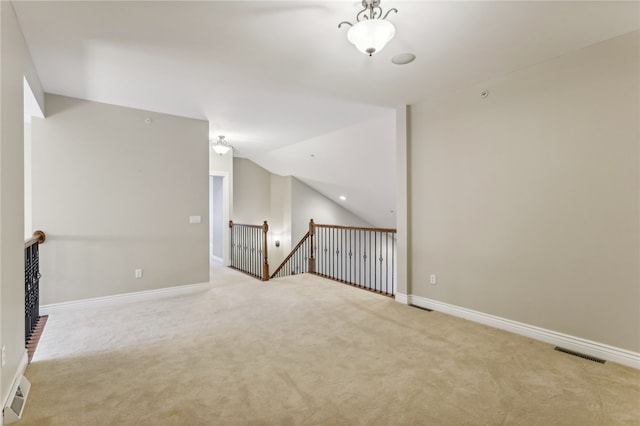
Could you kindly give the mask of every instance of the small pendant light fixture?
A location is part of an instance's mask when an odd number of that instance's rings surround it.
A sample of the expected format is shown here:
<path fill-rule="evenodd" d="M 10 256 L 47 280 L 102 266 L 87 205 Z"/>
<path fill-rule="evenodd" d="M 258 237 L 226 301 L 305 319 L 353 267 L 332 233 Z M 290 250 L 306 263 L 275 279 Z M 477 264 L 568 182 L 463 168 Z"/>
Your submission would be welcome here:
<path fill-rule="evenodd" d="M 227 153 L 231 148 L 227 143 L 224 135 L 220 135 L 218 140 L 214 145 L 212 140 L 212 147 L 215 152 L 220 156 L 221 156 Z"/>
<path fill-rule="evenodd" d="M 398 13 L 397 9 L 393 8 L 389 9 L 383 17 L 383 11 L 380 5 L 381 0 L 362 0 L 363 9 L 356 15 L 356 24 L 344 20 L 339 24 L 338 28 L 345 24 L 351 27 L 348 31 L 347 36 L 348 40 L 360 51 L 371 56 L 375 53 L 380 51 L 395 36 L 395 28 L 391 22 L 385 20 L 391 11 Z"/>

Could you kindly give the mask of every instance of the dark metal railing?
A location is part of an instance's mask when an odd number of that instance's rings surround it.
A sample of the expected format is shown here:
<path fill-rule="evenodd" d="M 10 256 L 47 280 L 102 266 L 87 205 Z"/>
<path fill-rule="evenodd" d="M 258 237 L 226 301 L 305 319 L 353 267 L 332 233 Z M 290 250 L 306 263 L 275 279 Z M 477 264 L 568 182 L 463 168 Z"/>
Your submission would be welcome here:
<path fill-rule="evenodd" d="M 39 270 L 39 245 L 45 242 L 46 236 L 44 232 L 40 231 L 35 231 L 32 238 L 25 242 L 25 329 L 25 344 L 28 342 L 37 324 L 40 317 L 39 312 L 39 281 L 41 276 Z"/>
<path fill-rule="evenodd" d="M 231 249 L 230 254 L 231 267 L 240 271 L 248 274 L 264 281 L 269 280 L 269 269 L 267 249 L 267 238 L 268 226 L 267 221 L 260 225 L 235 224 L 231 220 L 228 225 L 231 229 L 230 236 Z"/>
<path fill-rule="evenodd" d="M 303 238 L 299 242 L 276 270 L 269 278 L 276 278 L 299 274 L 305 273 L 309 272 L 309 262 L 311 241 L 309 237 L 311 233 L 307 232 Z"/>
<path fill-rule="evenodd" d="M 308 272 L 324 277 L 386 295 L 394 296 L 396 288 L 397 258 L 396 253 L 396 230 L 385 228 L 370 228 L 315 224 L 312 219 L 309 225 L 309 230 L 270 278 L 274 278 Z"/>
<path fill-rule="evenodd" d="M 314 262 L 314 273 L 321 276 L 379 293 L 391 296 L 395 294 L 397 264 L 396 247 L 396 230 L 387 228 L 371 228 L 313 224 L 313 220 L 310 225 L 314 229 L 311 233 L 314 247 L 311 252 L 311 258 Z"/>

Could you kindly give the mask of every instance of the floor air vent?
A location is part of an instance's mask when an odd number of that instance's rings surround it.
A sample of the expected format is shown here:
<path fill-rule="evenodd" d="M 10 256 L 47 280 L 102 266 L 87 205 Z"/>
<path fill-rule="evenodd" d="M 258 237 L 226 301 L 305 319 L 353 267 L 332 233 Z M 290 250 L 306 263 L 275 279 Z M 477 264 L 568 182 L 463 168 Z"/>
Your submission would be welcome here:
<path fill-rule="evenodd" d="M 428 312 L 432 312 L 434 310 L 426 308 L 412 304 L 409 304 L 409 306 L 423 310 Z"/>
<path fill-rule="evenodd" d="M 17 422 L 21 419 L 31 385 L 29 381 L 23 376 L 21 376 L 16 387 L 12 391 L 13 398 L 10 398 L 3 411 L 4 419 L 4 424 L 8 424 Z"/>
<path fill-rule="evenodd" d="M 554 350 L 575 356 L 591 361 L 603 364 L 606 362 L 605 360 L 588 355 L 577 352 L 567 349 L 559 347 L 555 347 Z"/>

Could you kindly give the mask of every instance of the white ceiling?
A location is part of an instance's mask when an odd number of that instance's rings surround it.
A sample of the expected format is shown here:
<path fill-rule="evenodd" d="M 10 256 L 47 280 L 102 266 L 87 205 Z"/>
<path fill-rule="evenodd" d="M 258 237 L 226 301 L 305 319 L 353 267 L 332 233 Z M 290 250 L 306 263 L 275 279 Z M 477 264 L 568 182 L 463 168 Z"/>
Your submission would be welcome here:
<path fill-rule="evenodd" d="M 344 135 L 352 128 L 378 118 L 392 127 L 391 109 L 398 105 L 409 104 L 488 80 L 639 28 L 637 1 L 615 2 L 487 1 L 382 1 L 383 10 L 394 6 L 400 12 L 387 18 L 396 25 L 396 36 L 384 50 L 371 57 L 358 52 L 346 39 L 346 29 L 337 29 L 338 22 L 355 18 L 360 2 L 346 1 L 226 1 L 172 2 L 162 1 L 14 2 L 14 6 L 45 91 L 95 101 L 208 120 L 212 137 L 224 134 L 239 156 L 248 158 L 279 174 L 292 173 L 331 198 L 344 191 L 350 199 L 357 200 L 360 216 L 377 226 L 393 226 L 394 218 L 388 206 L 395 204 L 394 186 L 375 193 L 368 182 L 395 182 L 395 168 L 382 147 L 395 144 L 393 130 L 367 136 L 368 157 L 357 156 L 357 149 L 347 148 L 337 155 L 316 156 L 314 167 L 291 167 L 314 151 L 325 153 L 329 134 Z M 393 65 L 389 58 L 404 51 L 416 54 L 416 62 L 402 66 Z M 339 138 L 342 147 L 359 146 L 364 140 Z M 341 182 L 328 170 L 349 170 Z M 356 183 L 348 176 L 362 176 Z M 380 171 L 378 164 L 389 164 Z"/>

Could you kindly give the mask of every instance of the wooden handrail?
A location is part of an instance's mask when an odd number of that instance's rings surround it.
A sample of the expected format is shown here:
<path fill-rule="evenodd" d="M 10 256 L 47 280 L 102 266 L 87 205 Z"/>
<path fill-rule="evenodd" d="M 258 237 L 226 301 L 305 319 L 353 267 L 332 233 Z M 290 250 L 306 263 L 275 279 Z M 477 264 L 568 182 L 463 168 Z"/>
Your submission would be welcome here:
<path fill-rule="evenodd" d="M 44 243 L 46 240 L 46 235 L 43 231 L 39 230 L 36 230 L 33 234 L 32 238 L 28 240 L 25 241 L 25 248 L 29 247 L 37 243 L 40 244 Z"/>
<path fill-rule="evenodd" d="M 230 220 L 229 223 L 229 227 L 231 228 L 234 226 L 242 227 L 257 228 L 263 229 L 267 222 L 265 220 L 263 225 L 242 224 L 237 224 Z"/>
<path fill-rule="evenodd" d="M 312 225 L 316 227 L 328 228 L 332 228 L 350 230 L 359 230 L 375 232 L 383 232 L 396 233 L 398 229 L 390 228 L 384 228 L 362 227 L 344 226 L 338 225 L 316 224 Z"/>
<path fill-rule="evenodd" d="M 295 253 L 311 234 L 308 231 L 284 260 L 271 276 L 271 278 L 274 278 L 278 273 L 293 256 Z"/>

